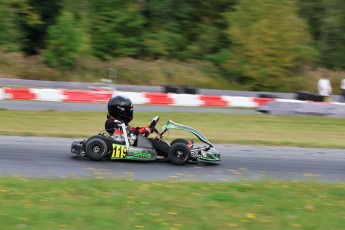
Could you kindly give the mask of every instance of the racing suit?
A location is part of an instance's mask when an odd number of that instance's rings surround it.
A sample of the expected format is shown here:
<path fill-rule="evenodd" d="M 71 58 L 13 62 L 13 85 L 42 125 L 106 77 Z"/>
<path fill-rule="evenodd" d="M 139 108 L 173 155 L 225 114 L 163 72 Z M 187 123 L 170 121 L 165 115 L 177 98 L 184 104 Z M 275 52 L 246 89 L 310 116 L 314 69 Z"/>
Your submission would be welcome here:
<path fill-rule="evenodd" d="M 105 128 L 107 132 L 111 135 L 112 135 L 113 139 L 119 141 L 123 141 L 125 140 L 124 136 L 123 123 L 126 129 L 126 132 L 129 138 L 132 137 L 131 134 L 141 134 L 147 137 L 153 130 L 147 126 L 148 127 L 136 127 L 136 128 L 129 126 L 129 124 L 124 123 L 119 120 L 108 115 L 107 114 L 107 119 L 105 123 Z M 129 145 L 134 145 L 134 143 L 133 143 Z"/>
<path fill-rule="evenodd" d="M 129 145 L 134 146 L 136 145 L 137 139 L 137 135 L 141 134 L 147 137 L 153 132 L 153 129 L 148 126 L 140 127 L 132 127 L 128 124 L 124 123 L 119 120 L 108 115 L 107 114 L 107 119 L 105 122 L 105 130 L 111 135 L 113 139 L 121 143 L 125 143 L 125 141 L 123 127 L 125 127 L 129 142 Z M 152 138 L 148 138 L 148 139 L 156 150 L 158 154 L 158 155 L 166 157 L 168 156 L 169 150 L 170 147 L 166 144 L 158 140 L 156 140 Z"/>

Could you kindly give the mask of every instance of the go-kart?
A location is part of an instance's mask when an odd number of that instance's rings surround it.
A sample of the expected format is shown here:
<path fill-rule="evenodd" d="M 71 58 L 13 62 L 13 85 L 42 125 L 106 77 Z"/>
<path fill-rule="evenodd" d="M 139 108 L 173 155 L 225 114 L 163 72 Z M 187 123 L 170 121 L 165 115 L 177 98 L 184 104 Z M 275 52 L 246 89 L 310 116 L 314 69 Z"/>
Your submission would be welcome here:
<path fill-rule="evenodd" d="M 167 123 L 162 128 L 161 132 L 155 129 L 160 117 L 156 116 L 152 120 L 151 124 L 149 126 L 157 135 L 153 138 L 162 142 L 169 146 L 168 156 L 162 158 L 158 153 L 149 139 L 143 135 L 139 134 L 135 137 L 135 141 L 131 140 L 131 135 L 127 135 L 124 123 L 122 128 L 124 132 L 124 141 L 119 141 L 110 136 L 106 131 L 102 131 L 97 135 L 92 136 L 85 140 L 81 141 L 73 141 L 71 148 L 71 153 L 77 156 L 86 156 L 92 160 L 99 161 L 107 159 L 114 160 L 129 160 L 152 161 L 163 160 L 172 162 L 174 164 L 181 165 L 186 164 L 189 160 L 193 161 L 197 161 L 199 160 L 213 162 L 220 161 L 220 154 L 213 146 L 200 132 L 193 128 L 176 123 L 169 119 Z M 183 130 L 194 134 L 202 142 L 207 145 L 198 147 L 190 147 L 187 140 L 180 138 L 176 139 L 169 143 L 163 136 L 171 129 L 179 130 Z"/>

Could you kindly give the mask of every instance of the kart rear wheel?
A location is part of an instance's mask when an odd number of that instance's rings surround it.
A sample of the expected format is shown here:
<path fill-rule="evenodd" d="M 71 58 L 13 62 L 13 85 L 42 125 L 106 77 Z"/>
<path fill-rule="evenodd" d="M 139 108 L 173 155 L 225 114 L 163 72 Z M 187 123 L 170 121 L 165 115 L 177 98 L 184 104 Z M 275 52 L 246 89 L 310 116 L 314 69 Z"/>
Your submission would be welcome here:
<path fill-rule="evenodd" d="M 86 145 L 85 150 L 86 155 L 92 160 L 94 161 L 98 161 L 102 160 L 106 157 L 107 153 L 107 146 L 105 142 L 100 138 L 95 137 L 87 141 Z"/>
<path fill-rule="evenodd" d="M 174 164 L 179 165 L 183 165 L 187 163 L 190 158 L 191 154 L 190 150 L 186 144 L 179 142 L 177 142 L 170 147 L 169 154 L 169 160 Z"/>
<path fill-rule="evenodd" d="M 187 145 L 188 143 L 188 141 L 182 138 L 176 138 L 178 139 L 174 139 L 170 144 L 171 146 L 176 143 L 180 143 L 179 142 L 184 144 Z"/>

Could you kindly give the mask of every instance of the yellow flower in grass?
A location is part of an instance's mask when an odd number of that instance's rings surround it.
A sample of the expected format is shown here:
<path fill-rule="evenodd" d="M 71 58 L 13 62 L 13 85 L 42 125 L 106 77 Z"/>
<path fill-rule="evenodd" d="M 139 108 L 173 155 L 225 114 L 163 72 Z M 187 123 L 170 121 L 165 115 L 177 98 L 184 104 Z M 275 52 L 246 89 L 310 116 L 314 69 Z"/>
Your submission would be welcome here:
<path fill-rule="evenodd" d="M 22 177 L 17 177 L 16 179 L 20 180 L 21 181 L 27 181 L 25 182 L 30 181 L 29 179 Z"/>
<path fill-rule="evenodd" d="M 255 219 L 256 218 L 256 214 L 252 213 L 248 213 L 247 212 L 246 217 L 250 219 Z"/>
<path fill-rule="evenodd" d="M 198 196 L 202 194 L 193 192 L 192 195 Z"/>
<path fill-rule="evenodd" d="M 150 213 L 151 216 L 159 216 L 161 214 L 157 213 Z"/>
<path fill-rule="evenodd" d="M 272 222 L 270 220 L 262 219 L 258 221 L 266 223 Z"/>
<path fill-rule="evenodd" d="M 149 205 L 151 203 L 149 202 L 141 202 L 142 204 Z"/>
<path fill-rule="evenodd" d="M 233 227 L 238 227 L 238 224 L 230 223 L 228 223 L 228 226 Z"/>
<path fill-rule="evenodd" d="M 177 213 L 175 212 L 168 212 L 169 215 L 177 215 Z"/>

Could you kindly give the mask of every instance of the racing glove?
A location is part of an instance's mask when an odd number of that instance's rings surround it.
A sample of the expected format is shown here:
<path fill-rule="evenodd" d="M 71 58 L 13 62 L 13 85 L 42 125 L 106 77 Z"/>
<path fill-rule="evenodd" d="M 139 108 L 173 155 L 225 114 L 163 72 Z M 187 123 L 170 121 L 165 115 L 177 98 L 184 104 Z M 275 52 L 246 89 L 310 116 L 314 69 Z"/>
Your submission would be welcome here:
<path fill-rule="evenodd" d="M 142 134 L 147 137 L 149 136 L 149 134 L 153 132 L 153 129 L 148 126 L 144 126 L 146 127 L 140 127 L 140 128 L 138 127 L 137 129 L 139 134 Z"/>

